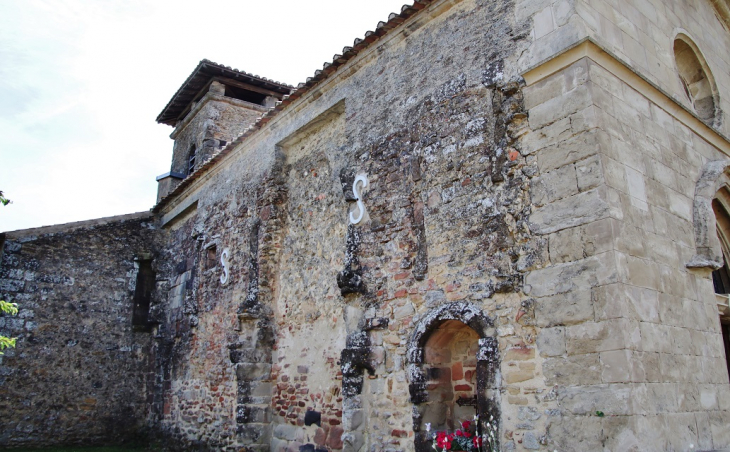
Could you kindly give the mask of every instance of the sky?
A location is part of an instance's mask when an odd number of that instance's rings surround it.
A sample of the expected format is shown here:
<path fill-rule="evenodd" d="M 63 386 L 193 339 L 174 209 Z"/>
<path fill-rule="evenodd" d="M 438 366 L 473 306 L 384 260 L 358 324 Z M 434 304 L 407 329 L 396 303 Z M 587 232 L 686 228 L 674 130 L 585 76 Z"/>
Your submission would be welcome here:
<path fill-rule="evenodd" d="M 0 189 L 13 203 L 0 208 L 0 232 L 147 211 L 155 204 L 157 185 L 154 177 L 169 171 L 172 152 L 171 128 L 154 120 L 202 58 L 295 86 L 313 74 L 324 63 L 393 12 L 399 12 L 405 0 L 269 0 L 263 1 L 235 0 L 0 0 Z"/>

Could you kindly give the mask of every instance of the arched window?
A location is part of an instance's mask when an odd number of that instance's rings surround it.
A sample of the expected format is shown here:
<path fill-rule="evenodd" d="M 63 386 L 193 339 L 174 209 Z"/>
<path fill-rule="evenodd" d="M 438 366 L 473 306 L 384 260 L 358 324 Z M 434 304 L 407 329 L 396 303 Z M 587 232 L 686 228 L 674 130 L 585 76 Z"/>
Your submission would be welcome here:
<path fill-rule="evenodd" d="M 676 66 L 680 81 L 685 94 L 699 117 L 710 125 L 717 125 L 719 104 L 716 84 L 707 64 L 699 50 L 692 40 L 681 32 L 675 39 L 673 47 Z"/>

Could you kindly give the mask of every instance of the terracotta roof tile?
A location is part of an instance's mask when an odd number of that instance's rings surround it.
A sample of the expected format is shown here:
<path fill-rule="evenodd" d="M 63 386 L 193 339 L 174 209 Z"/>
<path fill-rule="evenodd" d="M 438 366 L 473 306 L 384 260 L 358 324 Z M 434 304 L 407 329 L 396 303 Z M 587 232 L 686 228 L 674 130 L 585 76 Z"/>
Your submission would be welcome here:
<path fill-rule="evenodd" d="M 236 79 L 260 87 L 283 94 L 288 93 L 294 88 L 288 85 L 213 62 L 203 58 L 157 117 L 157 122 L 174 126 L 179 118 L 187 109 L 189 105 L 213 77 L 219 76 Z"/>

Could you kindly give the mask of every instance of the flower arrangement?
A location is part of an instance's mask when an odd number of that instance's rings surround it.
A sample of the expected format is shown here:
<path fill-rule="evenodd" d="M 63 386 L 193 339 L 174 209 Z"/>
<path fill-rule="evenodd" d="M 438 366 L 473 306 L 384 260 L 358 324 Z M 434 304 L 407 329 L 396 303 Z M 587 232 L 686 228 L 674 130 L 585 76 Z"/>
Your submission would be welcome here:
<path fill-rule="evenodd" d="M 490 416 L 490 421 L 486 423 L 487 431 L 480 434 L 477 430 L 479 417 L 475 414 L 474 421 L 465 421 L 461 422 L 460 427 L 451 433 L 444 431 L 437 431 L 432 434 L 433 442 L 432 446 L 437 452 L 458 451 L 476 452 L 485 450 L 491 452 L 496 451 L 496 426 L 493 421 L 493 416 Z M 426 423 L 426 431 L 430 433 L 431 427 L 430 423 Z"/>

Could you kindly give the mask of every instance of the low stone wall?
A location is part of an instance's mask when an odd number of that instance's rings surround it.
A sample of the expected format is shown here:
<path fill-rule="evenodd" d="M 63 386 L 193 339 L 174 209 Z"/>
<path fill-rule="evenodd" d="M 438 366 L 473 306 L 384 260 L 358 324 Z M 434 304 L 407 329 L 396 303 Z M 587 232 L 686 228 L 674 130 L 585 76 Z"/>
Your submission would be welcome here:
<path fill-rule="evenodd" d="M 135 259 L 148 252 L 154 233 L 147 213 L 75 224 L 15 232 L 5 234 L 0 273 L 0 298 L 19 304 L 18 316 L 0 316 L 0 334 L 18 338 L 15 349 L 8 349 L 0 359 L 0 446 L 41 446 L 55 444 L 93 444 L 116 443 L 137 440 L 146 419 L 145 399 L 148 374 L 148 355 L 151 333 L 134 330 L 132 323 L 133 302 L 138 266 Z"/>

